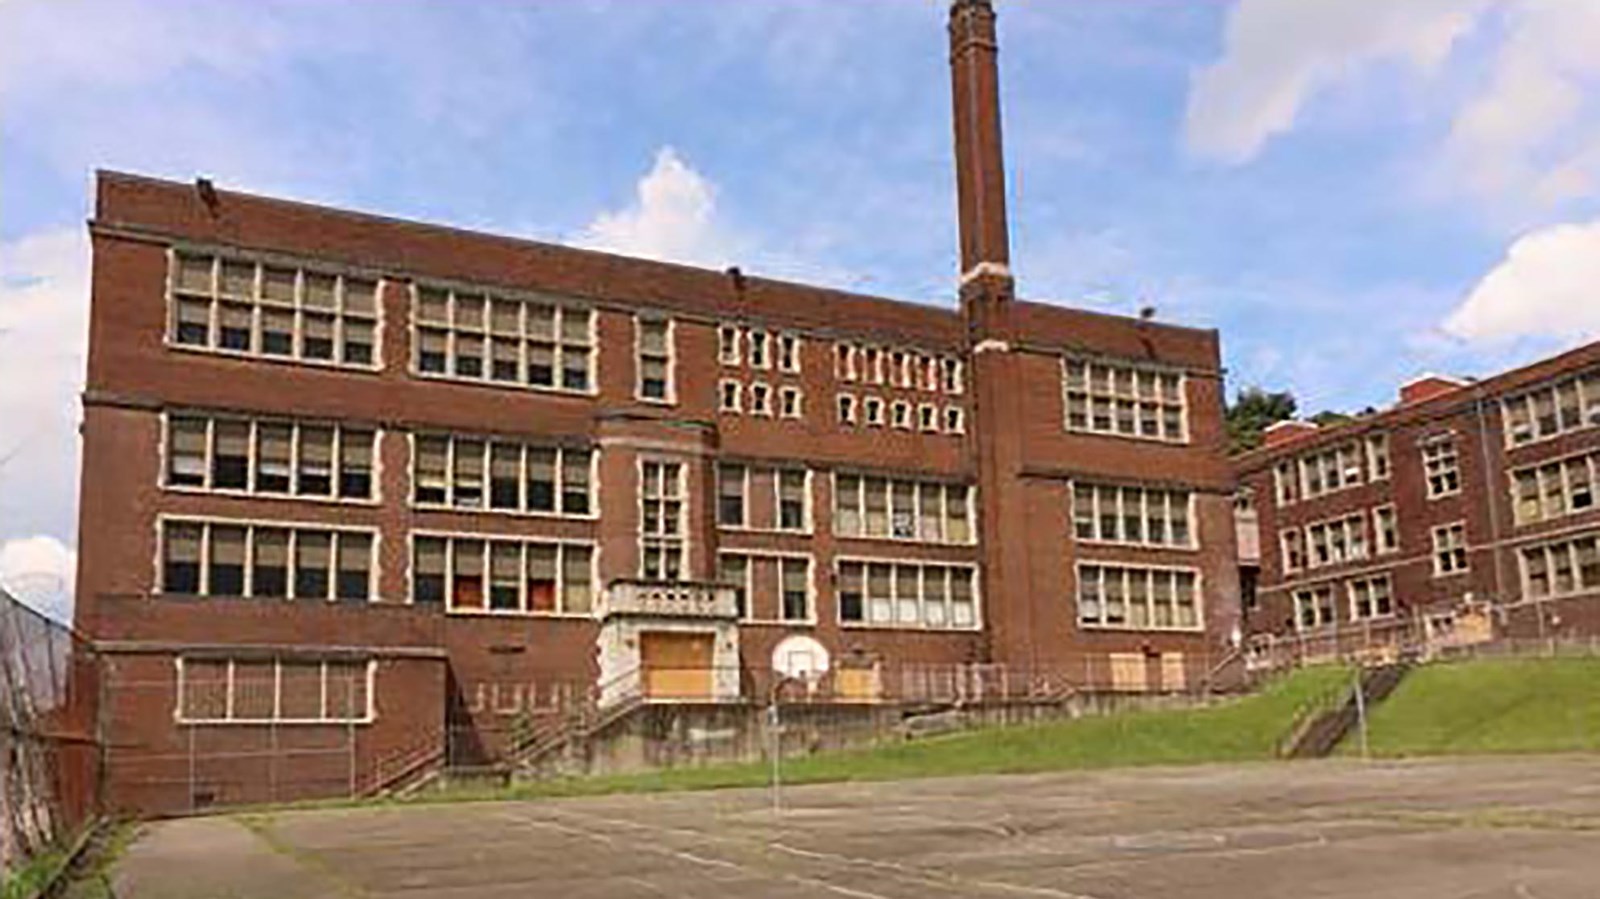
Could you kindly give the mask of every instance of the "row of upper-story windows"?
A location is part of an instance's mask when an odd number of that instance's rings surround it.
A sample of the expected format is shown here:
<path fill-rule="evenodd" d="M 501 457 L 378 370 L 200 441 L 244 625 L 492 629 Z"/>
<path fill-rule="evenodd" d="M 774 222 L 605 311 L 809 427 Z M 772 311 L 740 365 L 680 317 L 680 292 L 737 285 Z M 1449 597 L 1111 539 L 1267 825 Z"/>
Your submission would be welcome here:
<path fill-rule="evenodd" d="M 842 342 L 834 346 L 834 374 L 837 381 L 891 386 L 902 389 L 957 395 L 964 393 L 964 365 L 958 357 L 934 355 L 907 349 Z"/>
<path fill-rule="evenodd" d="M 1549 438 L 1582 428 L 1600 426 L 1600 368 L 1567 377 L 1520 394 L 1501 400 L 1506 443 L 1514 447 Z"/>
<path fill-rule="evenodd" d="M 1192 549 L 1196 544 L 1192 526 L 1192 495 L 1187 491 L 1076 482 L 1072 494 L 1072 515 L 1075 537 L 1081 541 Z"/>
<path fill-rule="evenodd" d="M 1386 618 L 1393 615 L 1395 606 L 1391 576 L 1386 573 L 1353 579 L 1342 584 L 1347 606 L 1349 622 L 1360 622 Z M 1297 590 L 1292 594 L 1295 628 L 1305 631 L 1334 626 L 1337 622 L 1336 601 L 1340 585 L 1332 583 L 1322 583 Z"/>
<path fill-rule="evenodd" d="M 574 516 L 593 516 L 592 488 L 596 455 L 587 449 L 531 444 L 513 440 L 441 434 L 416 434 L 413 442 L 412 502 L 419 507 L 427 507 Z"/>
<path fill-rule="evenodd" d="M 1284 572 L 1288 573 L 1319 568 L 1396 552 L 1400 549 L 1400 534 L 1394 505 L 1384 505 L 1365 512 L 1359 512 L 1282 531 L 1280 537 Z"/>
<path fill-rule="evenodd" d="M 804 417 L 804 394 L 802 388 L 792 385 L 783 385 L 774 390 L 772 385 L 764 381 L 756 381 L 747 385 L 736 379 L 726 378 L 719 381 L 718 411 L 725 414 L 747 414 L 752 416 L 769 417 L 798 420 Z"/>
<path fill-rule="evenodd" d="M 747 364 L 751 369 L 764 370 L 775 369 L 780 372 L 798 374 L 802 372 L 801 337 L 789 332 L 775 332 L 765 329 L 723 323 L 718 329 L 719 347 L 719 362 L 725 366 L 736 367 Z"/>
<path fill-rule="evenodd" d="M 1521 548 L 1519 552 L 1525 596 L 1534 599 L 1566 596 L 1587 592 L 1600 591 L 1600 531 Z"/>
<path fill-rule="evenodd" d="M 1180 568 L 1080 563 L 1077 567 L 1077 612 L 1080 626 L 1091 629 L 1173 630 L 1198 630 L 1203 627 L 1199 595 L 1200 575 L 1196 569 Z"/>
<path fill-rule="evenodd" d="M 913 403 L 906 400 L 889 400 L 873 395 L 861 397 L 846 392 L 836 395 L 838 423 L 842 425 L 864 425 L 868 427 L 891 427 L 902 430 L 917 430 L 924 433 L 956 435 L 964 434 L 966 429 L 964 407 L 957 405 L 947 405 L 942 408 L 932 403 Z"/>
<path fill-rule="evenodd" d="M 211 255 L 173 252 L 169 256 L 169 340 L 176 345 L 224 353 L 296 360 L 303 362 L 371 369 L 377 366 L 376 338 L 378 319 L 377 280 L 298 267 L 269 265 Z"/>
<path fill-rule="evenodd" d="M 227 597 L 265 597 L 329 601 L 368 602 L 376 595 L 375 570 L 376 531 L 365 529 L 194 519 L 164 519 L 161 524 L 161 588 L 162 593 Z"/>
<path fill-rule="evenodd" d="M 413 289 L 414 351 L 411 368 L 417 375 L 588 394 L 594 387 L 594 310 L 579 303 L 543 297 L 529 298 L 422 285 Z"/>
<path fill-rule="evenodd" d="M 834 475 L 833 530 L 837 536 L 965 545 L 975 543 L 973 491 L 968 485 L 842 473 Z"/>
<path fill-rule="evenodd" d="M 722 528 L 781 531 L 805 533 L 811 532 L 810 493 L 810 476 L 806 469 L 737 464 L 719 464 L 717 470 L 717 523 Z"/>
<path fill-rule="evenodd" d="M 1172 443 L 1188 442 L 1184 377 L 1173 371 L 1129 364 L 1067 357 L 1063 359 L 1063 388 L 1066 430 Z"/>
<path fill-rule="evenodd" d="M 1305 454 L 1279 463 L 1274 470 L 1275 497 L 1280 506 L 1306 499 L 1311 499 L 1364 484 L 1388 479 L 1390 472 L 1389 440 L 1386 434 L 1375 434 L 1334 447 Z"/>
<path fill-rule="evenodd" d="M 1515 516 L 1517 524 L 1528 524 L 1582 513 L 1596 509 L 1596 483 L 1600 478 L 1600 450 L 1515 470 L 1511 475 Z"/>
<path fill-rule="evenodd" d="M 370 426 L 241 418 L 177 413 L 167 416 L 165 482 L 167 487 L 233 493 L 353 501 L 377 500 L 374 458 L 378 431 Z"/>

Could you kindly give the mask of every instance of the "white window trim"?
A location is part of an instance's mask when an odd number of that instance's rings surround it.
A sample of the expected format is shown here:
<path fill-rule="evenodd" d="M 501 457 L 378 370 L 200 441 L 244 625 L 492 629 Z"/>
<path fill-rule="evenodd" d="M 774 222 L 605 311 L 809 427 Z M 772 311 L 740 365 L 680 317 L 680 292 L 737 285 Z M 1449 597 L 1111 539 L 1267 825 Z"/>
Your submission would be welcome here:
<path fill-rule="evenodd" d="M 744 589 L 747 601 L 744 616 L 739 619 L 740 624 L 797 627 L 815 627 L 820 621 L 818 611 L 820 592 L 817 585 L 816 573 L 818 569 L 815 556 L 809 553 L 726 547 L 717 549 L 717 570 L 719 579 L 722 568 L 722 558 L 729 556 L 740 556 L 747 560 Z M 806 574 L 808 617 L 801 619 L 786 619 L 781 616 L 783 596 L 782 561 L 803 561 L 808 565 Z M 758 618 L 753 615 L 755 594 L 754 587 L 754 566 L 748 562 L 757 558 L 770 559 L 779 562 L 774 571 L 777 581 L 777 594 L 780 616 L 773 618 Z"/>
<path fill-rule="evenodd" d="M 1348 621 L 1355 624 L 1377 621 L 1384 621 L 1394 618 L 1396 605 L 1393 586 L 1393 579 L 1389 572 L 1370 576 L 1354 578 L 1346 582 Z M 1358 613 L 1357 586 L 1363 584 L 1376 584 L 1385 583 L 1389 601 L 1389 612 L 1363 616 Z"/>
<path fill-rule="evenodd" d="M 838 418 L 838 424 L 856 425 L 860 418 L 860 407 L 858 398 L 852 393 L 838 393 L 836 397 L 836 414 Z"/>
<path fill-rule="evenodd" d="M 321 668 L 321 704 L 325 713 L 328 707 L 327 694 L 328 663 L 349 661 L 363 664 L 365 669 L 365 708 L 360 717 L 321 717 L 313 719 L 280 718 L 278 714 L 282 707 L 282 658 L 273 658 L 274 670 L 274 716 L 266 719 L 237 719 L 231 716 L 234 708 L 235 666 L 239 658 L 213 659 L 194 657 L 194 661 L 226 661 L 228 665 L 226 708 L 228 716 L 220 719 L 187 717 L 183 712 L 186 701 L 185 656 L 174 656 L 176 696 L 173 718 L 176 723 L 184 725 L 231 726 L 288 725 L 370 725 L 376 722 L 375 678 L 377 663 L 373 658 L 348 660 L 327 658 L 297 660 L 291 657 L 288 662 L 319 663 Z M 245 659 L 245 661 L 266 661 L 266 659 Z"/>
<path fill-rule="evenodd" d="M 797 335 L 791 332 L 780 332 L 778 338 L 778 367 L 780 371 L 792 374 L 801 374 L 803 369 L 803 340 Z M 790 345 L 791 353 L 785 358 L 785 346 L 786 342 Z"/>
<path fill-rule="evenodd" d="M 743 383 L 735 378 L 724 378 L 719 380 L 718 392 L 718 412 L 726 414 L 740 414 L 743 410 Z M 729 388 L 732 388 L 732 404 L 727 402 L 729 395 Z"/>
<path fill-rule="evenodd" d="M 843 554 L 835 557 L 832 572 L 834 585 L 835 619 L 841 630 L 912 631 L 934 633 L 967 633 L 983 631 L 985 627 L 984 606 L 982 592 L 981 566 L 975 561 L 961 560 L 954 561 L 934 559 Z M 912 566 L 919 568 L 918 610 L 926 603 L 920 586 L 923 576 L 920 571 L 927 567 L 971 570 L 973 621 L 972 625 L 958 625 L 951 623 L 941 626 L 930 626 L 924 623 L 925 615 L 920 615 L 917 624 L 899 622 L 897 611 L 890 622 L 872 622 L 870 610 L 871 597 L 868 590 L 867 568 L 872 565 L 886 565 L 892 568 L 891 583 L 898 578 L 898 567 Z M 847 563 L 863 565 L 863 622 L 847 621 L 842 617 L 842 566 Z M 948 605 L 952 613 L 955 603 L 953 598 Z M 897 605 L 898 595 L 890 600 Z M 953 623 L 953 614 L 945 620 Z"/>
<path fill-rule="evenodd" d="M 801 388 L 791 385 L 783 385 L 779 389 L 778 417 L 787 420 L 804 420 L 804 394 Z M 788 399 L 793 397 L 793 413 L 787 411 Z"/>
<path fill-rule="evenodd" d="M 1196 492 L 1188 488 L 1172 488 L 1153 486 L 1123 485 L 1089 481 L 1071 481 L 1068 486 L 1069 519 L 1072 523 L 1072 531 L 1075 542 L 1091 545 L 1157 549 L 1177 551 L 1196 551 L 1200 550 L 1196 517 Z M 1188 525 L 1188 537 L 1186 543 L 1116 540 L 1078 537 L 1076 531 L 1076 490 L 1081 486 L 1091 488 L 1094 492 L 1093 508 L 1094 526 L 1097 536 L 1100 530 L 1099 487 L 1114 488 L 1118 491 L 1118 518 L 1122 517 L 1122 490 L 1128 488 L 1140 490 L 1141 498 L 1140 509 L 1141 531 L 1148 534 L 1149 495 L 1153 492 L 1161 492 L 1166 494 L 1181 493 L 1185 495 L 1185 514 Z M 1167 522 L 1171 522 L 1171 504 L 1169 498 Z"/>
<path fill-rule="evenodd" d="M 918 544 L 933 546 L 973 546 L 977 545 L 977 523 L 976 484 L 894 475 L 865 474 L 855 471 L 836 471 L 832 473 L 831 493 L 833 504 L 833 535 L 840 540 L 883 542 L 901 545 Z M 947 538 L 936 541 L 925 540 L 921 537 L 922 507 L 922 490 L 923 486 L 937 486 L 941 488 L 940 530 L 948 535 L 949 528 L 950 488 L 965 488 L 969 539 L 965 541 L 954 541 Z M 890 526 L 888 535 L 866 535 L 866 480 L 880 478 L 886 482 L 886 513 L 889 517 Z M 857 492 L 857 513 L 862 525 L 862 534 L 846 534 L 839 530 L 837 510 L 840 496 L 838 482 L 840 475 L 857 478 L 860 488 Z M 913 516 L 915 537 L 893 537 L 893 497 L 895 485 L 908 483 L 913 486 Z"/>
<path fill-rule="evenodd" d="M 634 397 L 636 401 L 659 406 L 676 406 L 678 401 L 676 369 L 677 358 L 676 349 L 676 319 L 671 317 L 637 314 L 633 316 L 634 328 L 634 352 L 635 372 Z M 666 370 L 665 396 L 660 398 L 649 397 L 644 394 L 644 377 L 643 362 L 645 357 L 643 347 L 644 323 L 665 324 Z"/>
<path fill-rule="evenodd" d="M 557 395 L 594 397 L 599 395 L 601 356 L 598 337 L 598 312 L 594 307 L 568 299 L 429 281 L 411 284 L 408 330 L 409 350 L 408 375 L 421 380 Z M 455 374 L 454 355 L 459 330 L 453 322 L 457 293 L 469 293 L 487 298 L 486 316 L 490 314 L 494 300 L 514 302 L 520 305 L 519 315 L 521 334 L 519 352 L 524 373 L 527 367 L 527 345 L 535 340 L 527 326 L 529 304 L 547 306 L 557 310 L 550 341 L 554 351 L 552 385 L 492 379 L 488 365 L 482 378 L 476 378 Z M 581 390 L 562 387 L 568 343 L 564 337 L 565 319 L 570 314 L 586 315 L 587 388 Z M 422 331 L 444 331 L 447 342 L 445 372 L 425 372 L 420 365 Z M 447 314 L 453 320 L 445 325 L 425 323 L 420 320 L 421 292 L 425 289 L 445 292 Z M 486 327 L 482 334 L 487 340 L 493 337 L 492 328 Z"/>
<path fill-rule="evenodd" d="M 875 395 L 864 396 L 862 401 L 863 407 L 863 420 L 868 427 L 887 427 L 887 404 L 883 398 Z M 877 415 L 871 414 L 875 408 Z"/>
<path fill-rule="evenodd" d="M 1590 448 L 1543 460 L 1537 463 L 1521 466 L 1506 472 L 1514 525 L 1520 527 L 1567 519 L 1592 513 L 1600 508 L 1600 450 Z M 1588 508 L 1575 510 L 1572 504 L 1573 488 L 1570 473 L 1571 462 L 1583 460 L 1589 472 L 1591 504 Z M 1520 476 L 1531 472 L 1536 480 L 1540 513 L 1538 517 L 1525 518 L 1521 515 L 1518 482 Z M 1558 467 L 1564 511 L 1557 514 L 1544 513 L 1545 499 L 1549 494 L 1546 488 L 1546 468 Z"/>
<path fill-rule="evenodd" d="M 1072 597 L 1074 626 L 1080 630 L 1094 632 L 1169 633 L 1203 633 L 1206 629 L 1205 575 L 1200 568 L 1192 566 L 1149 564 L 1116 560 L 1081 559 L 1074 563 L 1074 577 Z M 1195 626 L 1161 626 L 1150 624 L 1141 627 L 1128 624 L 1099 624 L 1083 623 L 1080 607 L 1083 572 L 1084 567 L 1123 569 L 1129 571 L 1162 571 L 1193 574 L 1194 580 Z M 1174 581 L 1173 609 L 1176 614 L 1176 582 Z M 1155 602 L 1153 589 L 1149 600 L 1152 610 Z M 1100 602 L 1104 605 L 1106 595 L 1102 587 Z M 1131 602 L 1129 595 L 1124 595 L 1124 604 Z"/>
<path fill-rule="evenodd" d="M 1325 568 L 1330 568 L 1351 563 L 1368 561 L 1379 554 L 1376 550 L 1377 534 L 1372 530 L 1367 531 L 1364 555 L 1356 555 L 1351 552 L 1350 528 L 1353 522 L 1359 522 L 1363 529 L 1376 527 L 1375 509 L 1371 516 L 1363 510 L 1308 522 L 1303 525 L 1306 553 L 1306 563 L 1305 570 L 1310 571 Z M 1345 533 L 1346 555 L 1342 558 L 1331 558 L 1326 562 L 1316 561 L 1312 528 L 1325 528 L 1330 534 L 1330 551 L 1332 546 L 1331 533 L 1335 526 Z"/>
<path fill-rule="evenodd" d="M 1063 355 L 1060 359 L 1059 368 L 1062 428 L 1069 433 L 1171 445 L 1190 445 L 1192 438 L 1188 394 L 1189 376 L 1186 371 L 1164 367 L 1145 365 L 1128 360 L 1099 359 L 1082 356 Z M 1152 374 L 1157 380 L 1156 399 L 1152 401 L 1137 397 L 1138 391 L 1135 387 L 1135 428 L 1133 433 L 1124 433 L 1116 429 L 1115 403 L 1127 399 L 1113 390 L 1107 394 L 1095 393 L 1088 366 L 1098 366 L 1115 370 L 1128 370 L 1134 374 L 1136 383 L 1140 374 Z M 1138 426 L 1140 403 L 1155 402 L 1159 434 L 1153 436 L 1141 434 Z M 1105 430 L 1094 427 L 1094 401 L 1098 398 L 1109 400 L 1113 405 L 1111 429 Z M 1070 394 L 1079 392 L 1086 397 L 1086 423 L 1082 428 L 1071 424 Z M 1161 396 L 1160 378 L 1172 375 L 1177 377 L 1177 403 L 1169 402 Z M 1165 410 L 1175 405 L 1179 413 L 1179 435 L 1176 439 L 1166 436 Z M 1068 369 L 1075 364 L 1085 367 L 1085 382 L 1082 391 L 1075 391 L 1069 386 Z"/>
<path fill-rule="evenodd" d="M 638 553 L 637 569 L 641 578 L 645 577 L 645 550 L 652 540 L 658 548 L 667 548 L 674 543 L 681 549 L 679 581 L 691 580 L 693 543 L 690 527 L 693 517 L 688 487 L 689 463 L 685 458 L 664 455 L 642 454 L 636 459 L 635 474 L 637 487 L 635 497 L 637 520 L 636 544 Z M 648 499 L 645 494 L 645 470 L 648 465 L 677 466 L 677 490 L 673 496 L 680 504 L 679 534 L 675 537 L 647 533 L 645 529 L 644 503 Z M 663 493 L 662 502 L 670 498 Z M 748 507 L 748 491 L 745 501 Z"/>
<path fill-rule="evenodd" d="M 743 471 L 742 504 L 744 525 L 724 525 L 720 519 L 720 482 L 718 493 L 719 512 L 716 526 L 719 531 L 738 533 L 800 535 L 814 535 L 814 469 L 760 462 L 720 461 L 715 464 L 716 477 L 720 479 L 722 467 L 738 467 Z M 781 474 L 786 473 L 804 473 L 803 529 L 786 529 L 778 525 L 782 518 Z M 771 474 L 773 503 L 772 514 L 773 527 L 761 527 L 751 524 L 751 490 L 752 474 L 763 472 Z"/>
<path fill-rule="evenodd" d="M 743 329 L 736 325 L 728 324 L 721 324 L 718 329 L 719 351 L 719 361 L 721 365 L 736 367 L 742 365 L 743 355 L 742 349 Z M 731 333 L 731 342 L 727 339 Z"/>
<path fill-rule="evenodd" d="M 1294 589 L 1290 594 L 1296 633 L 1318 633 L 1338 629 L 1338 590 L 1336 581 L 1321 581 L 1314 583 L 1302 585 Z M 1332 620 L 1309 626 L 1304 624 L 1301 613 L 1302 609 L 1301 600 L 1302 596 L 1309 594 L 1314 597 L 1320 591 L 1327 591 L 1329 601 L 1327 606 Z"/>
<path fill-rule="evenodd" d="M 583 448 L 499 438 L 492 435 L 479 434 L 410 431 L 407 436 L 409 460 L 407 506 L 415 510 L 539 519 L 583 520 L 592 521 L 599 518 L 600 450 L 598 446 Z M 527 482 L 527 456 L 533 450 L 550 450 L 556 453 L 554 487 L 556 510 L 498 509 L 490 505 L 492 446 L 516 446 L 522 449 L 522 461 L 519 476 L 519 491 L 525 491 Z M 483 442 L 484 446 L 484 466 L 483 505 L 477 508 L 454 506 L 456 446 L 461 441 Z M 447 440 L 445 465 L 446 498 L 443 503 L 418 502 L 416 498 L 418 456 L 417 443 L 419 438 Z M 588 513 L 566 513 L 564 475 L 567 450 L 588 452 Z"/>
<path fill-rule="evenodd" d="M 1461 468 L 1460 452 L 1455 435 L 1451 433 L 1429 437 L 1418 442 L 1418 450 L 1421 460 L 1424 491 L 1428 500 L 1438 500 L 1456 496 L 1462 494 L 1464 478 Z M 1447 490 L 1436 492 L 1433 486 L 1433 476 L 1429 468 L 1429 453 L 1433 448 L 1448 446 L 1450 465 L 1448 470 L 1454 472 L 1455 487 Z"/>
<path fill-rule="evenodd" d="M 964 435 L 966 431 L 964 406 L 950 405 L 943 408 L 943 415 L 944 419 L 942 423 L 945 432 L 954 435 Z"/>
<path fill-rule="evenodd" d="M 438 606 L 446 615 L 462 617 L 492 617 L 590 620 L 597 617 L 603 591 L 600 579 L 601 544 L 594 540 L 536 537 L 518 534 L 436 529 L 414 529 L 407 533 L 406 576 L 406 605 L 420 605 L 415 598 L 415 563 L 417 538 L 445 540 L 445 596 Z M 526 550 L 533 545 L 588 548 L 590 553 L 591 612 L 537 611 L 526 608 Z M 524 609 L 504 610 L 490 608 L 492 557 L 491 543 L 515 543 L 521 547 L 524 573 L 519 591 Z M 455 559 L 454 544 L 458 540 L 484 543 L 483 609 L 454 608 L 451 586 L 455 575 Z M 564 552 L 558 548 L 555 593 L 559 605 L 565 605 L 566 576 Z"/>
<path fill-rule="evenodd" d="M 1392 503 L 1387 503 L 1371 508 L 1371 514 L 1373 553 L 1375 557 L 1393 554 L 1401 551 L 1403 539 L 1401 526 L 1396 505 Z M 1391 515 L 1394 524 L 1395 544 L 1391 547 L 1384 546 L 1382 537 L 1383 529 L 1380 515 L 1387 510 Z"/>
<path fill-rule="evenodd" d="M 1587 584 L 1583 582 L 1582 567 L 1575 553 L 1578 542 L 1600 539 L 1600 529 L 1566 533 L 1559 538 L 1534 541 L 1515 548 L 1522 600 L 1533 602 L 1542 602 L 1568 599 L 1595 593 L 1600 584 Z M 1534 596 L 1531 587 L 1531 576 L 1527 556 L 1532 551 L 1541 552 L 1545 557 L 1548 590 L 1540 596 Z M 1555 576 L 1554 555 L 1559 550 L 1565 550 L 1571 557 L 1573 582 L 1573 589 L 1566 591 L 1558 591 Z"/>
<path fill-rule="evenodd" d="M 382 534 L 378 528 L 327 524 L 319 522 L 248 518 L 231 518 L 161 513 L 155 519 L 156 541 L 154 591 L 157 595 L 260 602 L 309 601 L 331 604 L 377 604 L 385 602 L 379 591 L 381 580 Z M 322 598 L 294 596 L 298 536 L 302 531 L 370 537 L 370 555 L 368 569 L 368 597 L 365 601 L 339 599 L 338 594 L 339 554 L 337 536 L 329 538 L 328 595 Z M 213 596 L 209 591 L 212 531 L 216 527 L 239 527 L 247 530 L 243 564 L 244 592 L 242 596 Z M 202 529 L 199 565 L 199 590 L 193 594 L 170 593 L 165 580 L 167 524 L 199 525 Z M 288 596 L 253 596 L 252 592 L 256 553 L 254 535 L 256 528 L 289 531 L 286 561 L 286 584 Z"/>
<path fill-rule="evenodd" d="M 1499 404 L 1504 443 L 1507 449 L 1518 449 L 1542 443 L 1569 434 L 1600 427 L 1600 395 L 1591 396 L 1586 380 L 1600 373 L 1600 369 L 1591 369 L 1560 377 L 1538 387 L 1523 390 L 1518 394 L 1501 398 Z M 1579 424 L 1566 428 L 1561 426 L 1559 415 L 1560 404 L 1559 390 L 1571 382 L 1577 392 Z M 1539 394 L 1546 394 L 1552 397 L 1557 409 L 1557 429 L 1549 434 L 1539 434 L 1536 398 Z M 1523 405 L 1527 415 L 1530 439 L 1519 442 L 1515 440 L 1510 407 L 1514 403 Z"/>
<path fill-rule="evenodd" d="M 325 505 L 377 507 L 382 505 L 383 462 L 382 451 L 386 431 L 376 424 L 310 419 L 250 416 L 183 408 L 164 410 L 161 414 L 158 482 L 163 491 L 187 494 L 247 497 L 272 501 L 317 503 Z M 170 480 L 173 457 L 171 421 L 174 417 L 206 419 L 205 485 L 172 484 Z M 328 428 L 334 431 L 332 463 L 332 495 L 304 494 L 293 492 L 299 477 L 300 433 L 302 428 Z M 249 428 L 247 451 L 247 487 L 243 489 L 214 487 L 210 485 L 213 475 L 215 452 L 215 429 L 218 422 L 247 424 Z M 291 492 L 278 493 L 258 490 L 254 486 L 258 469 L 259 427 L 264 426 L 291 426 L 290 459 Z M 346 430 L 354 431 L 367 430 L 373 433 L 371 473 L 373 495 L 368 498 L 350 498 L 339 496 L 339 481 L 343 471 L 343 441 Z"/>
<path fill-rule="evenodd" d="M 1454 577 L 1469 573 L 1471 569 L 1470 555 L 1472 547 L 1467 533 L 1465 520 L 1459 520 L 1431 528 L 1432 572 L 1434 578 Z M 1442 552 L 1461 550 L 1463 561 L 1461 567 L 1448 571 L 1443 570 L 1441 563 Z M 1461 528 L 1461 544 L 1457 547 L 1441 548 L 1440 537 L 1449 533 L 1456 528 Z"/>

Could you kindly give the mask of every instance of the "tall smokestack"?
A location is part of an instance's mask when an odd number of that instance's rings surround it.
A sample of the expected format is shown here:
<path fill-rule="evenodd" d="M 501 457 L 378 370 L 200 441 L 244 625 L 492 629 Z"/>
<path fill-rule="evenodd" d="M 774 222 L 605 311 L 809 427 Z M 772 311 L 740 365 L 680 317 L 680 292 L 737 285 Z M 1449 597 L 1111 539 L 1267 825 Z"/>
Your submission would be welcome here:
<path fill-rule="evenodd" d="M 980 277 L 995 277 L 1010 284 L 1008 237 L 999 99 L 995 13 L 990 0 L 953 0 L 949 19 L 962 284 Z"/>

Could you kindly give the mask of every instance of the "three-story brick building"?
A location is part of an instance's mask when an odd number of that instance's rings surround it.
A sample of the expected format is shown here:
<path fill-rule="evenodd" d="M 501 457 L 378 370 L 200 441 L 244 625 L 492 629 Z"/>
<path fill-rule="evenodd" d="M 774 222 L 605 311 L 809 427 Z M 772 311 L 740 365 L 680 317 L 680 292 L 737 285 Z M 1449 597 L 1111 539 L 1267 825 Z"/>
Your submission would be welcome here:
<path fill-rule="evenodd" d="M 616 691 L 693 703 L 764 700 L 770 671 L 832 673 L 839 701 L 887 701 L 893 673 L 983 666 L 1018 681 L 1048 676 L 1087 688 L 1179 689 L 1203 676 L 1235 622 L 1236 568 L 1217 333 L 1015 299 L 1008 257 L 993 9 L 980 0 L 957 0 L 949 19 L 961 242 L 960 308 L 942 308 L 433 226 L 117 173 L 100 173 L 94 214 L 91 337 L 85 405 L 78 621 L 110 657 L 111 795 L 123 807 L 168 808 L 252 798 L 341 792 L 378 779 L 381 760 L 416 743 L 442 742 L 446 720 L 472 722 L 486 758 L 503 749 L 505 719 Z"/>

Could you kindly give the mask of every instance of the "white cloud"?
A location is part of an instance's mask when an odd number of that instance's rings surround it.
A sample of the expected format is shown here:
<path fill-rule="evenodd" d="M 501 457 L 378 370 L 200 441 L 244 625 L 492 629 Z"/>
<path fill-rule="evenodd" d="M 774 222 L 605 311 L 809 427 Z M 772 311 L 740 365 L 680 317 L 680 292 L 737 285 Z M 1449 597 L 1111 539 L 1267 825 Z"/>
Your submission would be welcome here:
<path fill-rule="evenodd" d="M 59 621 L 70 623 L 73 609 L 73 589 L 76 573 L 76 553 L 61 541 L 49 536 L 34 536 L 0 542 L 0 584 L 16 597 L 42 613 Z"/>
<path fill-rule="evenodd" d="M 658 149 L 652 169 L 637 182 L 633 203 L 622 210 L 601 212 L 577 239 L 579 245 L 617 253 L 713 267 L 729 264 L 736 252 L 731 238 L 720 231 L 716 218 L 716 190 L 713 184 L 683 161 L 671 146 Z"/>
<path fill-rule="evenodd" d="M 0 540 L 28 534 L 71 534 L 75 525 L 78 397 L 84 370 L 89 288 L 87 239 L 81 227 L 35 233 L 13 242 L 0 243 Z"/>
<path fill-rule="evenodd" d="M 1460 37 L 1470 29 L 1491 0 L 1240 0 L 1228 16 L 1223 57 L 1193 74 L 1185 124 L 1186 144 L 1196 154 L 1236 165 L 1252 159 L 1272 136 L 1290 130 L 1307 100 L 1373 62 L 1398 61 L 1426 71 L 1442 62 Z"/>
<path fill-rule="evenodd" d="M 1487 342 L 1539 336 L 1567 338 L 1600 335 L 1600 219 L 1586 224 L 1562 224 L 1530 233 L 1512 244 L 1505 258 L 1479 282 L 1466 299 L 1444 322 L 1444 331 L 1458 338 Z"/>

